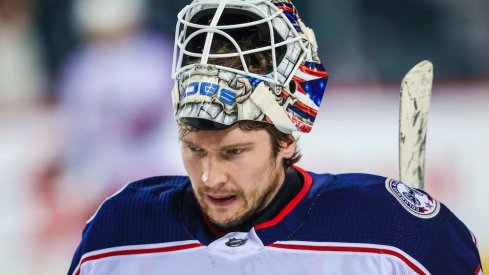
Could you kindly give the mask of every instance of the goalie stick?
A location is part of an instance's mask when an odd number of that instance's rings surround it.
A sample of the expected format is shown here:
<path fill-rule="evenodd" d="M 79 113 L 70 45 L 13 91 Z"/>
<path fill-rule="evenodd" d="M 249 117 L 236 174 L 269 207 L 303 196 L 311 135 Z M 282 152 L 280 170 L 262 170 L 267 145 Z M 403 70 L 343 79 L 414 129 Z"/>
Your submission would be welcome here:
<path fill-rule="evenodd" d="M 406 74 L 401 83 L 400 96 L 399 127 L 399 175 L 402 182 L 412 187 L 422 189 L 424 188 L 425 160 L 425 150 L 427 125 L 433 78 L 433 66 L 430 61 L 424 60 L 416 65 Z"/>

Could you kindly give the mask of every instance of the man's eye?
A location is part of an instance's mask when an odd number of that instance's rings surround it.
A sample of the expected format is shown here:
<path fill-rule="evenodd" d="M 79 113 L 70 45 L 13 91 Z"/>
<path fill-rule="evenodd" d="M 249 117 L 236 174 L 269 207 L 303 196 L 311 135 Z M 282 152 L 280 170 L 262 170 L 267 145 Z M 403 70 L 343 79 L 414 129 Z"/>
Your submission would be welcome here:
<path fill-rule="evenodd" d="M 193 152 L 202 152 L 204 151 L 200 148 L 191 146 L 188 146 L 188 149 Z"/>
<path fill-rule="evenodd" d="M 243 149 L 235 148 L 231 148 L 233 149 L 228 149 L 227 152 L 228 154 L 233 155 L 237 155 L 243 152 Z"/>

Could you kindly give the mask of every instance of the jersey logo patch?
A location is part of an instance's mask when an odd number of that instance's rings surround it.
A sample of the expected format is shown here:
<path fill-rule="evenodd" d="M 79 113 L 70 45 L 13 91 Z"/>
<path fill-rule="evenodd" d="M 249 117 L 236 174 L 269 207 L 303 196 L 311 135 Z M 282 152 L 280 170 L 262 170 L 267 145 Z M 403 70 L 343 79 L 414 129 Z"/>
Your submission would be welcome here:
<path fill-rule="evenodd" d="M 246 238 L 241 238 L 243 239 L 237 238 L 230 238 L 225 244 L 226 246 L 231 247 L 236 247 L 240 246 L 245 245 L 248 239 Z"/>
<path fill-rule="evenodd" d="M 386 187 L 389 192 L 400 202 L 400 204 L 412 214 L 418 217 L 423 218 L 431 218 L 435 216 L 439 213 L 440 207 L 440 203 L 432 198 L 431 196 L 423 191 L 409 187 L 403 183 L 392 179 L 386 179 Z"/>

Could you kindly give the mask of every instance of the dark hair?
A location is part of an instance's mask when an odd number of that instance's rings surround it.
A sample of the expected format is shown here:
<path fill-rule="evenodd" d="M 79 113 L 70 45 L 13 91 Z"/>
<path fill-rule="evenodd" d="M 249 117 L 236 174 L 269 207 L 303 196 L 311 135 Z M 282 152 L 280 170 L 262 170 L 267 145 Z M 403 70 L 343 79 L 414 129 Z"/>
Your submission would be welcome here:
<path fill-rule="evenodd" d="M 267 51 L 262 51 L 244 55 L 244 59 L 249 71 L 258 74 L 269 74 L 273 69 L 273 62 L 271 49 Z M 241 51 L 246 51 L 252 49 L 264 47 L 271 44 L 264 38 L 263 27 L 259 28 L 246 30 L 246 36 L 236 41 L 240 47 Z M 235 52 L 237 51 L 235 47 L 229 40 L 218 34 L 215 33 L 211 48 L 211 53 L 216 54 L 222 54 Z M 226 58 L 208 58 L 208 64 L 220 65 L 229 68 L 242 70 L 244 69 L 240 59 L 237 55 L 236 57 Z M 200 62 L 200 58 L 191 57 L 187 57 L 187 60 L 184 61 L 184 65 L 192 64 Z M 283 50 L 284 46 L 278 48 Z"/>
<path fill-rule="evenodd" d="M 248 120 L 242 120 L 244 121 L 239 121 L 234 124 L 235 126 L 240 128 L 243 131 L 250 131 L 265 130 L 269 134 L 271 143 L 272 151 L 272 156 L 275 157 L 277 156 L 284 143 L 289 144 L 297 140 L 295 138 L 292 134 L 287 134 L 280 131 L 272 124 L 268 123 Z M 283 166 L 286 168 L 290 167 L 296 163 L 300 160 L 302 156 L 297 145 L 295 151 L 291 158 L 285 159 L 283 161 Z M 192 132 L 199 131 L 199 129 L 193 127 L 187 124 L 179 124 L 179 138 L 182 139 L 187 133 Z"/>

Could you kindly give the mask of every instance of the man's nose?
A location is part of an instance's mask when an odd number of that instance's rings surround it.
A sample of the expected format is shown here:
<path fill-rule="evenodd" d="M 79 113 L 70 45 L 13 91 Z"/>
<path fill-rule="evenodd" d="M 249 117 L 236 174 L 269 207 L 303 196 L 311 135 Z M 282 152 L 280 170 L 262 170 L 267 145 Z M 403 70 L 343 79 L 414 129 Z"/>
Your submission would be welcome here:
<path fill-rule="evenodd" d="M 213 156 L 207 156 L 203 161 L 203 166 L 201 179 L 204 184 L 208 187 L 212 188 L 221 185 L 225 184 L 227 180 L 227 175 L 225 167 L 221 160 L 217 157 Z"/>

